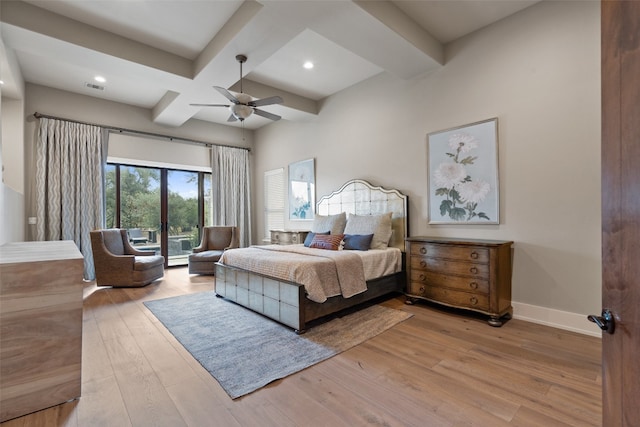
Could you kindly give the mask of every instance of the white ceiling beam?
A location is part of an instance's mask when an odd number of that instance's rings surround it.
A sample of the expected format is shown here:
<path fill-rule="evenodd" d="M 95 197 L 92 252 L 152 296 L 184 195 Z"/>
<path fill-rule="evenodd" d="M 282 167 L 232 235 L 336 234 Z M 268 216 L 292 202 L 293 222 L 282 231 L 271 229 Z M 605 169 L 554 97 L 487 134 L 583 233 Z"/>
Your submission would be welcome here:
<path fill-rule="evenodd" d="M 444 64 L 444 48 L 442 44 L 393 3 L 389 1 L 373 1 L 353 0 L 353 2 L 365 11 L 402 37 L 408 42 L 427 55 L 440 65 Z"/>
<path fill-rule="evenodd" d="M 21 1 L 3 1 L 0 6 L 3 22 L 37 33 L 119 58 L 183 77 L 192 77 L 192 61 L 174 54 L 149 46 L 54 13 Z"/>

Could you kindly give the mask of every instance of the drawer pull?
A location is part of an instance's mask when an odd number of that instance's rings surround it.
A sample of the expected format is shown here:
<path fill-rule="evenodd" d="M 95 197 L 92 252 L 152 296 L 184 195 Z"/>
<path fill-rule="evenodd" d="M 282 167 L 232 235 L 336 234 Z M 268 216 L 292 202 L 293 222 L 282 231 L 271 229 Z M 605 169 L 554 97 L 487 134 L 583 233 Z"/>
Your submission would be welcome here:
<path fill-rule="evenodd" d="M 478 272 L 478 268 L 476 267 L 471 267 L 469 271 L 473 274 L 477 274 Z"/>
<path fill-rule="evenodd" d="M 471 252 L 470 257 L 473 259 L 478 259 L 479 255 L 476 251 L 472 251 L 474 252 Z"/>
<path fill-rule="evenodd" d="M 470 282 L 469 284 L 470 288 L 476 290 L 478 287 L 478 283 L 476 282 Z"/>
<path fill-rule="evenodd" d="M 425 268 L 426 268 L 427 264 L 426 261 L 422 260 L 421 262 L 420 260 L 420 267 Z"/>
<path fill-rule="evenodd" d="M 426 280 L 426 276 L 424 274 L 420 274 L 419 279 L 420 281 L 424 281 Z"/>
<path fill-rule="evenodd" d="M 470 298 L 470 302 L 472 305 L 476 305 L 478 302 L 478 300 L 475 296 Z"/>
<path fill-rule="evenodd" d="M 419 289 L 419 293 L 424 294 L 425 292 L 425 287 L 423 286 L 422 285 Z"/>
<path fill-rule="evenodd" d="M 424 255 L 428 252 L 427 251 L 426 247 L 421 247 L 419 251 L 420 254 Z"/>

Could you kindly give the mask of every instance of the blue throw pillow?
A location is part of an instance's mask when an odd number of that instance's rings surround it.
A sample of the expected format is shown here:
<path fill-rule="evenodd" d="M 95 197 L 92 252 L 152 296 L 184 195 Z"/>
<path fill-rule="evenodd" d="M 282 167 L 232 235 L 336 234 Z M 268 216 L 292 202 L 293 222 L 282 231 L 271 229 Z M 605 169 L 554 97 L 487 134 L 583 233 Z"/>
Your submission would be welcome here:
<path fill-rule="evenodd" d="M 360 250 L 365 251 L 369 250 L 370 246 L 373 236 L 373 234 L 368 234 L 366 235 L 345 235 L 343 241 L 344 239 L 344 250 Z"/>
<path fill-rule="evenodd" d="M 309 232 L 307 235 L 304 242 L 304 246 L 309 247 L 315 236 L 316 235 L 329 235 L 330 232 L 328 231 L 326 232 L 317 232 L 319 233 Z"/>

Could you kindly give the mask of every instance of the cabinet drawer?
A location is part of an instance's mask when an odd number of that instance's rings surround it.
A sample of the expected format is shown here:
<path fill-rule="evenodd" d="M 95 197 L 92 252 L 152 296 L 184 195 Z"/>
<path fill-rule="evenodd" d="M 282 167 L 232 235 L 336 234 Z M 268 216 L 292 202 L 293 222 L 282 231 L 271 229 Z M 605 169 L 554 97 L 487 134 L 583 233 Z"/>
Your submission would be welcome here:
<path fill-rule="evenodd" d="M 286 245 L 303 243 L 305 239 L 308 232 L 295 231 L 270 230 L 271 238 L 271 243 L 274 244 Z"/>
<path fill-rule="evenodd" d="M 410 268 L 413 270 L 420 270 L 447 274 L 471 276 L 485 278 L 489 278 L 489 264 L 472 263 L 463 261 L 452 261 L 438 258 L 420 257 L 412 256 L 410 260 Z"/>
<path fill-rule="evenodd" d="M 419 283 L 435 287 L 445 287 L 464 291 L 488 294 L 489 292 L 489 283 L 486 279 L 454 276 L 426 271 L 418 271 L 412 269 L 410 279 L 412 282 Z"/>
<path fill-rule="evenodd" d="M 434 257 L 458 260 L 465 260 L 483 263 L 489 262 L 489 250 L 486 248 L 467 246 L 461 246 L 459 247 L 446 245 L 434 244 L 415 242 L 411 242 L 410 247 L 410 255 L 416 255 Z"/>
<path fill-rule="evenodd" d="M 458 307 L 463 307 L 480 310 L 489 310 L 489 300 L 487 295 L 460 291 L 445 288 L 433 287 L 417 282 L 411 281 L 409 288 L 409 293 L 418 297 L 422 297 L 446 304 Z"/>

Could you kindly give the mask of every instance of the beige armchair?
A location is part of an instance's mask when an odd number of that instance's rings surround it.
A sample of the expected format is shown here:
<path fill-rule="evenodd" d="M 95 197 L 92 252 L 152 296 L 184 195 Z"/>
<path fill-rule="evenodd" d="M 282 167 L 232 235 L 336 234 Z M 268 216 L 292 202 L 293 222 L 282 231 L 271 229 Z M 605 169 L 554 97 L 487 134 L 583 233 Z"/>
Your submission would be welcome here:
<path fill-rule="evenodd" d="M 239 239 L 237 227 L 233 226 L 209 226 L 203 228 L 202 240 L 199 246 L 193 248 L 193 253 L 188 256 L 189 274 L 204 274 L 211 275 L 215 274 L 215 264 L 220 258 L 222 254 L 225 250 L 239 247 Z"/>
<path fill-rule="evenodd" d="M 162 277 L 164 273 L 164 257 L 156 254 L 152 251 L 141 251 L 134 248 L 129 241 L 126 229 L 104 229 L 90 232 L 96 275 L 96 282 L 98 286 L 128 287 L 139 287 L 144 286 Z"/>

